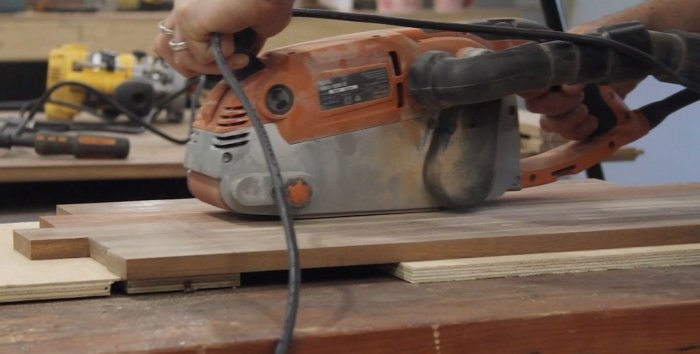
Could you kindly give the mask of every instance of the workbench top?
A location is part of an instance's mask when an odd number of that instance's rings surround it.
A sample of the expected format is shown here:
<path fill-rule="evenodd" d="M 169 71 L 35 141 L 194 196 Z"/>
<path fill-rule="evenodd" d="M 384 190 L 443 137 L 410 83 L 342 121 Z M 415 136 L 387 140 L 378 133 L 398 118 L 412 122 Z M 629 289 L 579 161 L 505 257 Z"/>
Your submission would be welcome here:
<path fill-rule="evenodd" d="M 138 134 L 121 135 L 131 141 L 130 153 L 127 159 L 115 160 L 77 159 L 71 156 L 57 156 L 43 157 L 36 154 L 32 148 L 14 148 L 10 150 L 0 149 L 0 183 L 7 182 L 34 182 L 139 179 L 172 178 L 183 178 L 186 174 L 186 170 L 183 165 L 185 153 L 185 146 L 171 143 L 149 132 Z M 189 130 L 187 123 L 164 123 L 157 126 L 169 134 L 182 139 L 186 138 Z M 6 114 L 0 112 L 0 118 Z"/>
<path fill-rule="evenodd" d="M 304 269 L 299 314 L 292 353 L 378 353 L 501 354 L 591 353 L 678 354 L 700 349 L 700 266 L 696 263 L 666 263 L 649 268 L 647 263 L 582 273 L 554 274 L 412 284 L 390 277 L 380 270 L 390 257 L 413 258 L 443 252 L 471 252 L 492 248 L 491 261 L 518 247 L 533 245 L 531 233 L 542 234 L 541 249 L 523 253 L 524 257 L 574 244 L 576 250 L 589 250 L 592 243 L 606 243 L 606 250 L 629 246 L 630 239 L 648 246 L 671 244 L 688 249 L 697 259 L 698 209 L 697 185 L 626 187 L 594 181 L 568 182 L 513 193 L 488 206 L 464 214 L 435 212 L 431 215 L 409 214 L 320 220 L 298 222 L 302 264 L 336 261 L 325 268 Z M 216 271 L 218 265 L 249 267 L 269 261 L 283 262 L 283 251 L 276 252 L 265 239 L 283 245 L 280 227 L 261 220 L 234 221 L 211 207 L 189 200 L 151 201 L 59 206 L 57 216 L 42 218 L 43 230 L 15 230 L 15 242 L 31 233 L 45 235 L 44 241 L 58 240 L 61 235 L 77 239 L 95 234 L 87 246 L 94 260 L 62 259 L 70 262 L 55 265 L 52 271 L 70 276 L 76 261 L 96 267 L 102 256 L 154 251 L 154 257 L 132 255 L 125 258 L 127 266 L 157 265 L 164 275 L 142 279 L 179 279 L 173 270 L 203 267 L 212 274 L 240 276 L 242 287 L 198 292 L 127 296 L 114 293 L 109 298 L 0 305 L 0 353 L 272 353 L 281 332 L 287 296 L 285 267 L 248 270 Z M 178 253 L 171 250 L 186 245 L 177 235 L 185 233 L 196 244 L 206 244 L 206 234 L 218 234 L 222 243 L 208 248 L 215 258 L 185 258 L 178 262 Z M 484 242 L 436 244 L 447 232 L 478 235 Z M 356 243 L 372 237 L 390 246 L 380 248 L 343 246 L 341 242 Z M 431 241 L 403 251 L 393 245 L 416 244 L 411 237 L 427 237 Z M 20 261 L 33 264 L 25 271 L 42 267 L 55 260 Z M 116 281 L 112 274 L 96 273 L 97 281 Z M 350 258 L 379 257 L 373 262 L 350 262 Z M 226 256 L 226 252 L 251 252 L 251 257 Z M 121 280 L 140 280 L 137 273 L 129 273 Z M 81 282 L 70 278 L 61 289 Z M 310 233 L 312 224 L 327 225 Z M 7 254 L 18 255 L 7 243 Z M 37 283 L 55 289 L 42 278 Z M 111 248 L 100 247 L 100 242 L 110 243 Z M 401 219 L 392 224 L 385 219 Z M 20 283 L 12 283 L 16 293 Z"/>
<path fill-rule="evenodd" d="M 617 353 L 654 354 L 690 352 L 700 347 L 700 266 L 681 267 L 437 283 L 426 285 L 414 285 L 380 275 L 349 277 L 343 280 L 306 281 L 303 287 L 299 315 L 292 353 L 456 353 Z M 157 295 L 6 305 L 0 306 L 0 353 L 187 353 L 272 353 L 281 330 L 287 294 L 280 278 L 277 283 L 239 289 Z"/>

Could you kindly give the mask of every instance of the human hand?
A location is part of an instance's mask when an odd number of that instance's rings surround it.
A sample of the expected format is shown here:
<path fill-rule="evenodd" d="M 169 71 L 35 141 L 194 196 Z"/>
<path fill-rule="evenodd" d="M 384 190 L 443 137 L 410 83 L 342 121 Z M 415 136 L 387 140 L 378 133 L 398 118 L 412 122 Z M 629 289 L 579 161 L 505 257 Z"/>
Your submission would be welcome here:
<path fill-rule="evenodd" d="M 569 140 L 584 140 L 593 134 L 599 125 L 596 117 L 590 113 L 588 108 L 585 104 L 584 85 L 562 85 L 561 90 L 555 91 L 545 89 L 528 91 L 520 94 L 525 100 L 527 109 L 532 112 L 541 114 L 540 125 L 544 131 L 556 133 Z M 638 81 L 609 85 L 619 96 L 623 98 L 638 85 Z M 608 23 L 602 22 L 591 22 L 572 28 L 570 32 L 579 34 L 592 33 L 599 27 Z"/>
<path fill-rule="evenodd" d="M 548 89 L 529 91 L 520 94 L 526 101 L 526 108 L 532 112 L 541 114 L 540 125 L 544 131 L 556 133 L 569 140 L 583 140 L 591 136 L 598 126 L 598 119 L 590 113 L 588 108 L 584 103 L 584 85 L 564 85 L 560 91 L 552 91 Z M 639 84 L 635 81 L 610 85 L 613 90 L 623 98 Z"/>
<path fill-rule="evenodd" d="M 282 31 L 290 21 L 293 0 L 175 0 L 173 9 L 167 17 L 160 25 L 161 31 L 155 39 L 154 46 L 155 51 L 179 72 L 188 77 L 204 74 L 219 74 L 210 43 L 212 33 L 222 33 L 222 49 L 229 67 L 234 70 L 245 67 L 248 63 L 247 55 L 235 52 L 234 34 L 250 27 L 257 33 L 258 37 L 253 49 L 256 53 L 263 47 L 265 39 Z"/>
<path fill-rule="evenodd" d="M 588 136 L 596 129 L 597 125 L 595 118 L 588 115 L 588 108 L 583 104 L 584 94 L 582 85 L 572 86 L 565 85 L 558 91 L 551 91 L 548 89 L 528 91 L 520 94 L 525 100 L 527 110 L 532 112 L 541 114 L 540 121 L 540 125 L 542 129 L 548 132 L 555 132 L 567 139 L 574 140 L 583 140 Z"/>

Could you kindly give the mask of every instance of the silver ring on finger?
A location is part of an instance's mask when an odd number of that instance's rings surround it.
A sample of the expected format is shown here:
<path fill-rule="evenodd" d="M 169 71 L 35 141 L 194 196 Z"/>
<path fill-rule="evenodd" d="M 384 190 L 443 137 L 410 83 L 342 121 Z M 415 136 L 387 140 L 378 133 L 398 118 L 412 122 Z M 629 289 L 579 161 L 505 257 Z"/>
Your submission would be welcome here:
<path fill-rule="evenodd" d="M 158 27 L 161 33 L 168 36 L 172 36 L 174 33 L 174 29 L 170 28 L 165 25 L 165 21 L 161 21 L 158 23 Z"/>
<path fill-rule="evenodd" d="M 171 39 L 168 43 L 169 46 L 172 51 L 175 52 L 187 50 L 188 48 L 187 42 L 183 41 L 178 42 Z"/>

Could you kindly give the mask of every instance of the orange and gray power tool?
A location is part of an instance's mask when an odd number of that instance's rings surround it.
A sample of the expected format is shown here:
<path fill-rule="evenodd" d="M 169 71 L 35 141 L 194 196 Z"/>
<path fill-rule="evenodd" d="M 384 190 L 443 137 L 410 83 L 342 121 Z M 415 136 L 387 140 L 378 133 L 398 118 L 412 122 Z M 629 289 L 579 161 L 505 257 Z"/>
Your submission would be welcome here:
<path fill-rule="evenodd" d="M 584 142 L 573 142 L 535 157 L 520 160 L 516 93 L 563 84 L 605 84 L 640 79 L 650 74 L 668 80 L 668 72 L 660 73 L 654 66 L 605 47 L 562 41 L 541 42 L 510 39 L 504 36 L 406 28 L 346 35 L 289 46 L 264 53 L 252 71 L 247 72 L 241 84 L 262 119 L 278 158 L 290 203 L 297 216 L 314 216 L 383 213 L 440 208 L 465 209 L 501 195 L 505 192 L 552 182 L 560 176 L 580 172 L 606 158 L 620 147 L 643 136 L 671 112 L 698 99 L 692 90 L 636 111 L 629 111 L 612 91 L 595 85 L 587 98 L 600 123 L 596 134 Z M 206 202 L 242 214 L 277 215 L 272 185 L 259 143 L 241 102 L 223 82 L 214 88 L 197 118 L 187 150 L 188 185 L 195 196 Z M 640 23 L 601 28 L 595 35 L 639 48 L 671 69 L 674 77 L 684 77 L 700 83 L 697 65 L 700 61 L 700 37 L 691 33 L 647 31 Z M 490 20 L 487 25 L 518 28 L 537 26 L 521 20 Z"/>

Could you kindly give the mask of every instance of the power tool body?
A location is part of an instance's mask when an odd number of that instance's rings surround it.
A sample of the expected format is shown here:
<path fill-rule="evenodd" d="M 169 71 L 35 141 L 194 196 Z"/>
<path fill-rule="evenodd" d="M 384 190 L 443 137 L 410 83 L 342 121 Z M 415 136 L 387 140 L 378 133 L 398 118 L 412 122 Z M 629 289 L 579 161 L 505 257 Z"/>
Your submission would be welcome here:
<path fill-rule="evenodd" d="M 593 94 L 604 111 L 599 117 L 602 128 L 587 141 L 570 143 L 548 152 L 521 161 L 516 93 L 563 84 L 605 84 L 639 79 L 658 73 L 650 66 L 606 48 L 563 41 L 539 42 L 464 33 L 405 28 L 352 34 L 293 45 L 264 53 L 252 72 L 246 72 L 241 83 L 263 121 L 276 152 L 286 185 L 287 196 L 298 217 L 387 213 L 440 208 L 467 209 L 510 191 L 552 182 L 560 176 L 579 172 L 601 161 L 622 146 L 641 137 L 670 113 L 662 109 L 629 111 L 612 91 L 602 86 Z M 188 185 L 195 196 L 211 204 L 242 214 L 277 215 L 271 182 L 259 143 L 240 101 L 223 81 L 211 91 L 208 100 L 199 111 L 187 150 Z M 699 36 L 680 32 L 652 32 L 635 23 L 601 29 L 594 34 L 640 48 L 682 75 L 698 82 L 697 64 Z M 488 25 L 521 28 L 538 26 L 524 20 L 487 20 Z"/>
<path fill-rule="evenodd" d="M 80 82 L 114 98 L 119 104 L 140 116 L 147 116 L 156 101 L 184 89 L 186 85 L 186 79 L 165 63 L 162 59 L 148 56 L 143 53 L 125 53 L 119 54 L 106 50 L 92 51 L 84 44 L 70 43 L 54 49 L 50 53 L 48 62 L 47 89 L 61 82 Z M 48 119 L 64 121 L 72 119 L 81 110 L 60 103 L 68 103 L 74 106 L 87 106 L 101 111 L 108 119 L 113 119 L 121 113 L 98 99 L 92 97 L 80 87 L 67 86 L 59 89 L 50 96 L 54 102 L 47 102 L 44 107 L 45 115 Z M 186 97 L 182 95 L 172 100 L 166 107 L 168 121 L 181 121 L 186 103 Z"/>

